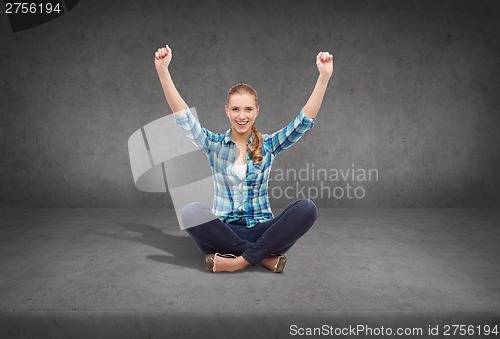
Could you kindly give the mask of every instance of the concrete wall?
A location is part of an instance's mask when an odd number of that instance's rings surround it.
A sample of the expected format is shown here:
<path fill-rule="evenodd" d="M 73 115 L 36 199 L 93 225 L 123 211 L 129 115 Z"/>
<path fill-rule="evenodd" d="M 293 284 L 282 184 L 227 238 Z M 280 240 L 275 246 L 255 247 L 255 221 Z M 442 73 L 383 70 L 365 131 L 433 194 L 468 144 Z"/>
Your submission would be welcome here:
<path fill-rule="evenodd" d="M 215 132 L 225 132 L 229 126 L 223 111 L 227 88 L 243 80 L 256 87 L 262 108 L 257 122 L 261 132 L 272 133 L 287 124 L 307 101 L 317 78 L 315 55 L 326 49 L 335 55 L 335 70 L 315 127 L 298 143 L 277 158 L 272 170 L 310 168 L 329 170 L 378 170 L 378 180 L 351 182 L 363 199 L 320 196 L 313 199 L 319 207 L 500 207 L 500 111 L 500 1 L 128 1 L 115 1 L 83 1 L 62 17 L 28 30 L 12 33 L 7 16 L 0 15 L 1 122 L 0 129 L 0 207 L 151 207 L 172 206 L 169 194 L 142 193 L 134 187 L 127 150 L 128 137 L 139 127 L 170 113 L 153 65 L 154 50 L 168 43 L 175 52 L 170 71 L 181 94 L 190 105 L 196 107 L 203 126 Z M 279 197 L 279 191 L 295 183 L 273 180 L 272 206 L 284 206 L 291 198 Z M 337 186 L 347 190 L 345 181 L 324 180 L 323 185 L 332 191 Z M 321 187 L 321 183 L 310 179 L 296 187 Z M 297 190 L 292 198 L 301 196 Z"/>

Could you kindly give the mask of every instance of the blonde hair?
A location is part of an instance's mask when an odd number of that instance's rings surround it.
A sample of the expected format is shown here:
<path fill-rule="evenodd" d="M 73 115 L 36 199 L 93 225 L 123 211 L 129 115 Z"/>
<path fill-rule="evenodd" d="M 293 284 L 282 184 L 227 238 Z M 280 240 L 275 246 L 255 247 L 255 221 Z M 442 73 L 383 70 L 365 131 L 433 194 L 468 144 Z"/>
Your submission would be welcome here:
<path fill-rule="evenodd" d="M 252 126 L 253 137 L 251 145 L 247 146 L 247 150 L 252 159 L 255 164 L 261 164 L 263 159 L 262 154 L 262 150 L 263 138 L 261 133 L 257 129 L 254 122 Z M 247 93 L 253 95 L 255 99 L 256 106 L 258 106 L 258 99 L 257 92 L 250 85 L 243 83 L 239 83 L 229 88 L 227 95 L 227 104 L 229 104 L 229 100 L 231 95 L 236 94 L 242 94 Z"/>

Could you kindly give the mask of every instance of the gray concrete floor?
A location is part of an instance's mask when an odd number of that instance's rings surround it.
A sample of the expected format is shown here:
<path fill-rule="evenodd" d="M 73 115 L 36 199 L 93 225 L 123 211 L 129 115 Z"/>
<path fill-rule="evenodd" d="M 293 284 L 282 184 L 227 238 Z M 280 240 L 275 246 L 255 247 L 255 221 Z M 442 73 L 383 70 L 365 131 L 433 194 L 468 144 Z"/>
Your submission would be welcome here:
<path fill-rule="evenodd" d="M 320 209 L 315 225 L 287 254 L 289 260 L 283 274 L 275 274 L 260 267 L 248 267 L 241 272 L 212 274 L 204 270 L 203 257 L 185 231 L 180 230 L 173 210 L 115 209 L 0 209 L 0 334 L 28 336 L 33 332 L 22 326 L 26 320 L 46 330 L 37 333 L 46 337 L 58 337 L 57 330 L 66 324 L 78 325 L 78 314 L 86 318 L 87 324 L 94 324 L 93 316 L 101 314 L 103 320 L 112 313 L 121 317 L 107 323 L 107 331 L 101 331 L 102 337 L 118 336 L 120 324 L 130 322 L 130 316 L 148 329 L 150 338 L 155 333 L 148 317 L 157 314 L 168 315 L 170 322 L 162 329 L 182 336 L 189 333 L 189 315 L 196 314 L 210 323 L 211 316 L 219 322 L 212 334 L 217 337 L 224 337 L 224 320 L 274 315 L 284 321 L 294 315 L 319 316 L 349 322 L 349 314 L 364 320 L 363 315 L 378 314 L 386 320 L 405 314 L 418 315 L 422 321 L 436 319 L 435 315 L 488 315 L 488 321 L 500 318 L 500 209 Z M 287 328 L 280 328 L 273 336 L 286 338 Z M 79 333 L 86 333 L 84 322 Z M 259 327 L 249 322 L 255 332 Z M 282 210 L 273 208 L 275 215 Z"/>

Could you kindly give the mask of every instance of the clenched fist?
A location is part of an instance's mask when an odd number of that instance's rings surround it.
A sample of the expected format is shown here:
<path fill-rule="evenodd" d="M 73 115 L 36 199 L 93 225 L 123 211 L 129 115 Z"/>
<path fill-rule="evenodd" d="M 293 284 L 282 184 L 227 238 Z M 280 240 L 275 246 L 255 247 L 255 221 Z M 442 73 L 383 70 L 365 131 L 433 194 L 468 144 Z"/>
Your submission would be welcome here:
<path fill-rule="evenodd" d="M 172 51 L 168 45 L 166 45 L 166 47 L 159 48 L 155 53 L 155 59 L 154 59 L 156 70 L 158 71 L 167 69 L 172 59 Z"/>
<path fill-rule="evenodd" d="M 316 63 L 320 74 L 324 74 L 328 76 L 331 76 L 333 72 L 333 55 L 328 52 L 319 52 L 316 58 Z"/>

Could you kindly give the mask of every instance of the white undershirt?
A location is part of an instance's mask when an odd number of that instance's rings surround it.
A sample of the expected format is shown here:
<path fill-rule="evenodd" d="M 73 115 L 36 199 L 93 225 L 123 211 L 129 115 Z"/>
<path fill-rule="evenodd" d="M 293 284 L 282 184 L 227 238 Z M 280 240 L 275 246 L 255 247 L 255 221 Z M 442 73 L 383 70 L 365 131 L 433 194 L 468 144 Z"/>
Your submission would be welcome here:
<path fill-rule="evenodd" d="M 238 176 L 242 181 L 245 176 L 246 172 L 247 164 L 239 164 L 235 162 L 233 168 L 233 170 L 234 174 Z"/>

